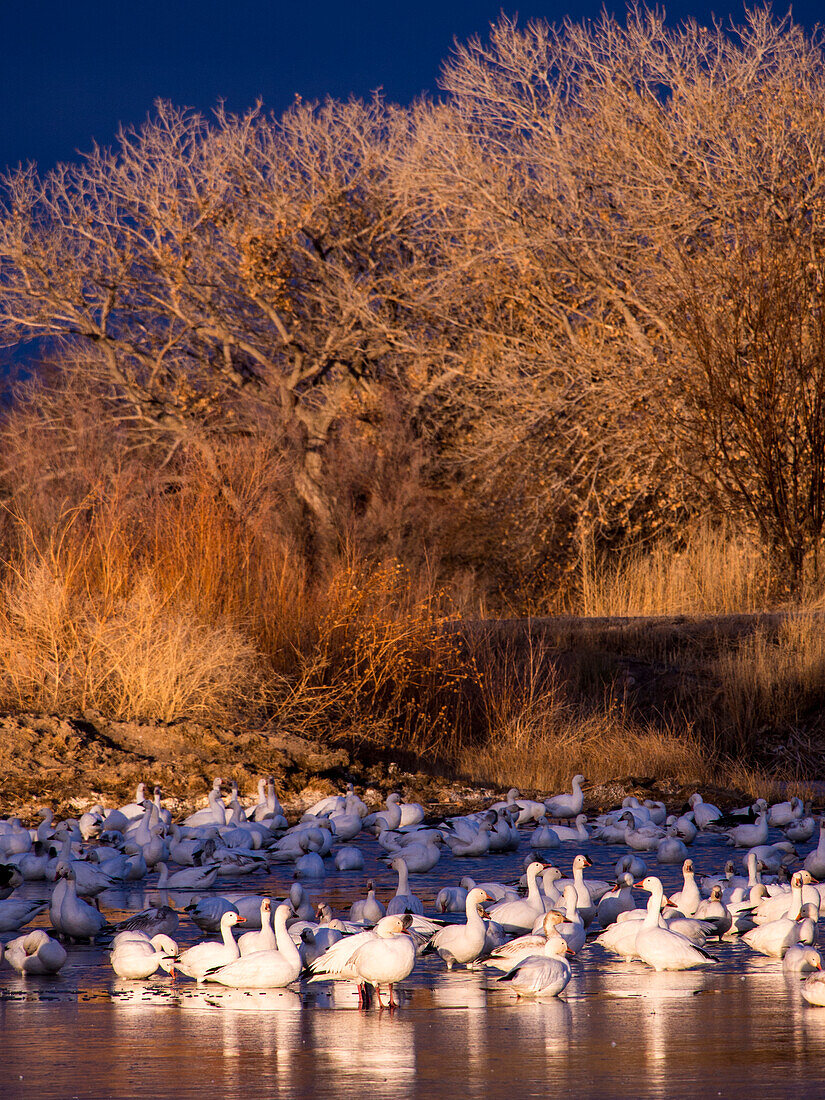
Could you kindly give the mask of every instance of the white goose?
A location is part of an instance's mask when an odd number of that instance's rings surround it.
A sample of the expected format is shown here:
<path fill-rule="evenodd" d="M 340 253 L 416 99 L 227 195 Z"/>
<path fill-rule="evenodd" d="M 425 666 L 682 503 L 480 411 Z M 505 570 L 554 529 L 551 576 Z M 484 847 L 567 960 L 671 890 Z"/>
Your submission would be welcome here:
<path fill-rule="evenodd" d="M 282 988 L 298 978 L 302 968 L 301 958 L 298 949 L 287 931 L 286 922 L 290 912 L 290 906 L 281 903 L 275 910 L 274 919 L 276 947 L 247 954 L 225 965 L 207 970 L 203 980 L 235 988 Z"/>
<path fill-rule="evenodd" d="M 804 869 L 808 870 L 816 879 L 825 879 L 825 814 L 820 818 L 820 830 L 817 847 L 805 857 L 803 864 Z"/>
<path fill-rule="evenodd" d="M 632 896 L 632 889 L 634 885 L 634 878 L 627 871 L 617 876 L 617 885 L 615 889 L 602 897 L 599 901 L 597 909 L 597 915 L 599 923 L 603 929 L 614 923 L 621 913 L 632 911 L 635 907 L 635 902 Z"/>
<path fill-rule="evenodd" d="M 578 841 L 582 842 L 590 839 L 590 833 L 587 827 L 587 818 L 585 814 L 581 813 L 575 817 L 575 827 L 556 825 L 553 828 L 555 833 L 561 841 Z"/>
<path fill-rule="evenodd" d="M 656 971 L 688 969 L 704 965 L 718 960 L 702 949 L 693 945 L 687 938 L 662 926 L 660 914 L 663 897 L 663 887 L 660 879 L 650 875 L 637 886 L 651 893 L 646 915 L 636 936 L 635 947 L 636 954 Z"/>
<path fill-rule="evenodd" d="M 271 900 L 265 897 L 260 903 L 260 930 L 249 931 L 238 938 L 238 947 L 241 956 L 263 951 L 272 951 L 277 949 L 277 937 L 271 922 Z M 291 914 L 291 907 L 287 906 L 287 911 Z"/>
<path fill-rule="evenodd" d="M 39 914 L 45 910 L 45 904 L 39 901 L 12 897 L 0 901 L 0 932 L 17 931 Z"/>
<path fill-rule="evenodd" d="M 222 942 L 207 941 L 197 944 L 175 957 L 173 966 L 171 971 L 173 975 L 177 971 L 200 982 L 204 981 L 204 976 L 209 969 L 223 966 L 239 957 L 239 949 L 231 931 L 232 927 L 245 921 L 235 911 L 229 911 L 222 916 L 220 926 Z"/>
<path fill-rule="evenodd" d="M 5 949 L 5 958 L 16 971 L 23 975 L 30 974 L 35 975 L 56 974 L 66 962 L 67 954 L 62 945 L 52 938 L 42 929 L 35 929 L 9 942 Z"/>
<path fill-rule="evenodd" d="M 186 867 L 170 874 L 168 865 L 164 862 L 159 862 L 156 866 L 159 873 L 157 884 L 158 889 L 185 890 L 198 890 L 207 889 L 214 885 L 220 869 L 217 865 Z"/>
<path fill-rule="evenodd" d="M 545 910 L 545 905 L 538 888 L 537 879 L 545 864 L 535 861 L 530 863 L 526 871 L 528 891 L 527 898 L 500 902 L 489 908 L 490 918 L 508 932 L 519 934 L 531 931 L 536 920 Z"/>
<path fill-rule="evenodd" d="M 572 793 L 559 795 L 545 800 L 546 811 L 550 817 L 566 819 L 575 818 L 582 813 L 584 800 L 582 790 L 582 785 L 585 781 L 585 776 L 578 774 L 572 778 Z"/>
<path fill-rule="evenodd" d="M 809 946 L 798 944 L 789 948 L 784 957 L 782 963 L 783 972 L 797 974 L 807 974 L 822 970 L 822 958 L 819 951 Z"/>
<path fill-rule="evenodd" d="M 690 917 L 695 914 L 701 900 L 701 895 L 696 879 L 692 860 L 688 858 L 684 860 L 682 867 L 683 877 L 683 888 L 671 896 L 669 900 L 672 905 L 676 906 L 684 916 Z"/>
<path fill-rule="evenodd" d="M 541 931 L 515 938 L 493 950 L 489 958 L 485 960 L 484 966 L 492 967 L 503 970 L 508 970 L 516 963 L 530 956 L 541 954 L 551 934 L 556 934 L 556 928 L 564 919 L 562 914 L 554 910 L 550 910 L 544 915 Z"/>
<path fill-rule="evenodd" d="M 465 905 L 466 923 L 459 925 L 447 925 L 432 936 L 430 944 L 446 963 L 448 971 L 452 969 L 455 963 L 468 964 L 477 960 L 483 951 L 486 935 L 486 927 L 479 911 L 484 903 L 493 899 L 484 890 L 476 887 L 468 892 Z"/>
<path fill-rule="evenodd" d="M 560 847 L 560 838 L 557 833 L 550 825 L 546 813 L 537 823 L 536 827 L 530 837 L 530 846 L 534 849 L 541 849 L 556 848 Z"/>
<path fill-rule="evenodd" d="M 518 997 L 533 997 L 538 998 L 556 996 L 562 992 L 571 979 L 571 967 L 565 956 L 573 953 L 564 940 L 558 935 L 551 933 L 548 937 L 542 954 L 535 954 L 521 960 L 509 971 L 498 978 L 498 982 L 507 983 Z"/>
<path fill-rule="evenodd" d="M 410 973 L 415 963 L 416 949 L 414 942 L 406 932 L 412 925 L 412 915 L 404 914 L 389 914 L 380 920 L 373 930 L 339 941 L 312 964 L 313 980 L 341 979 L 358 982 L 360 1004 L 366 1004 L 365 985 L 372 985 L 376 987 L 381 1007 L 380 984 L 390 985 L 390 1008 L 393 996 L 392 986 Z"/>
<path fill-rule="evenodd" d="M 771 957 L 782 958 L 789 948 L 807 938 L 809 931 L 806 920 L 799 920 L 808 904 L 803 904 L 802 883 L 801 874 L 797 873 L 792 876 L 791 885 L 792 902 L 789 911 L 789 915 L 754 928 L 744 934 L 742 938 L 753 950 Z"/>
<path fill-rule="evenodd" d="M 178 951 L 177 943 L 167 935 L 160 933 L 151 938 L 140 933 L 129 932 L 118 934 L 113 942 L 110 960 L 112 968 L 119 977 L 127 979 L 144 979 L 149 977 L 160 968 L 170 972 L 173 960 Z"/>
<path fill-rule="evenodd" d="M 386 907 L 376 898 L 374 884 L 370 879 L 367 883 L 367 897 L 354 902 L 350 909 L 349 919 L 354 922 L 360 922 L 370 925 L 375 925 L 386 913 Z"/>
<path fill-rule="evenodd" d="M 406 860 L 396 856 L 389 865 L 398 873 L 398 883 L 396 894 L 391 900 L 387 907 L 387 915 L 395 915 L 407 912 L 423 916 L 424 908 L 420 899 L 409 891 L 408 873 L 409 869 Z"/>
<path fill-rule="evenodd" d="M 86 939 L 93 941 L 107 923 L 100 912 L 77 896 L 75 873 L 72 866 L 62 862 L 58 867 L 58 878 L 65 881 L 65 886 L 56 908 L 52 906 L 51 913 L 52 923 L 56 929 L 72 939 Z M 55 888 L 54 894 L 58 893 L 58 884 Z"/>

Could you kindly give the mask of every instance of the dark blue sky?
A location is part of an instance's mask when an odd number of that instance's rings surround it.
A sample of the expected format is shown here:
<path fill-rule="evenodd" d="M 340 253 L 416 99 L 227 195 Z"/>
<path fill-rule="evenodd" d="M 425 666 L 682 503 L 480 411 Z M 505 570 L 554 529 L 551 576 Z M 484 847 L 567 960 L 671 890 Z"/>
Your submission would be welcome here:
<path fill-rule="evenodd" d="M 572 0 L 566 7 L 537 0 L 509 5 L 487 0 L 419 0 L 415 4 L 370 0 L 331 3 L 327 0 L 225 0 L 139 0 L 130 4 L 119 0 L 5 0 L 0 6 L 0 167 L 34 159 L 43 170 L 90 147 L 92 139 L 108 145 L 120 124 L 141 122 L 157 97 L 208 111 L 222 97 L 232 111 L 243 109 L 259 97 L 279 112 L 299 93 L 306 99 L 366 95 L 379 86 L 395 101 L 406 102 L 424 90 L 435 91 L 439 68 L 454 42 L 485 31 L 503 10 L 524 20 L 537 15 L 549 19 L 597 17 L 603 1 Z M 691 14 L 706 22 L 711 13 L 739 16 L 743 7 L 682 0 L 665 5 L 672 22 Z M 793 6 L 796 19 L 809 26 L 825 16 L 822 1 L 806 0 Z M 608 9 L 624 11 L 624 4 L 609 3 Z"/>

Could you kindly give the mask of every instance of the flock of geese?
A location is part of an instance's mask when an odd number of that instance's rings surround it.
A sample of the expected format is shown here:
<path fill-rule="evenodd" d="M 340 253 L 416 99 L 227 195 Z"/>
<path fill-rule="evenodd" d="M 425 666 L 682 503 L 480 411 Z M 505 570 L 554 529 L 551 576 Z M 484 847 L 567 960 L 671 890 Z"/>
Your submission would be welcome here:
<path fill-rule="evenodd" d="M 222 779 L 216 778 L 205 808 L 175 824 L 159 790 L 139 785 L 134 802 L 118 808 L 94 807 L 78 818 L 57 821 L 47 809 L 34 829 L 15 819 L 0 820 L 0 957 L 21 975 L 54 975 L 63 967 L 75 941 L 103 942 L 110 948 L 110 965 L 120 979 L 139 981 L 158 973 L 241 989 L 279 989 L 296 982 L 350 982 L 364 1008 L 375 990 L 380 1007 L 397 1005 L 395 985 L 410 976 L 423 954 L 438 955 L 446 967 L 484 967 L 502 988 L 521 998 L 555 998 L 571 980 L 571 958 L 598 947 L 661 972 L 717 965 L 716 945 L 739 939 L 753 951 L 782 961 L 783 970 L 800 978 L 802 995 L 810 1004 L 825 1005 L 825 977 L 816 941 L 825 881 L 825 814 L 819 823 L 798 797 L 770 806 L 763 800 L 726 814 L 694 793 L 682 813 L 669 815 L 663 803 L 627 798 L 619 808 L 589 820 L 584 811 L 583 776 L 576 775 L 569 792 L 542 800 L 522 799 L 516 789 L 482 812 L 428 822 L 424 807 L 392 793 L 378 812 L 372 812 L 352 789 L 319 801 L 290 826 L 271 780 L 260 780 L 256 801 L 244 807 L 234 784 L 225 802 Z M 367 844 L 397 874 L 397 889 L 385 906 L 371 880 L 343 918 L 309 900 L 333 866 L 338 874 L 363 871 Z M 440 890 L 428 914 L 410 881 L 433 871 L 446 849 L 456 858 L 481 860 L 489 854 L 513 853 L 514 881 L 479 881 L 467 877 Z M 153 877 L 162 901 L 114 925 L 95 900 L 106 891 Z M 740 868 L 732 858 L 718 875 L 698 875 L 690 847 L 710 833 L 739 851 Z M 289 876 L 289 894 L 281 901 L 247 891 L 222 890 L 219 882 L 262 871 Z M 579 847 L 620 847 L 610 882 L 586 876 L 592 860 Z M 682 888 L 669 894 L 648 864 L 681 865 Z M 186 920 L 209 937 L 184 948 L 175 939 Z M 48 885 L 48 900 L 25 897 L 17 889 L 30 881 Z M 186 891 L 187 905 L 174 908 L 167 892 Z M 801 861 L 797 849 L 818 836 L 816 844 Z M 638 907 L 634 889 L 647 894 L 646 904 Z"/>

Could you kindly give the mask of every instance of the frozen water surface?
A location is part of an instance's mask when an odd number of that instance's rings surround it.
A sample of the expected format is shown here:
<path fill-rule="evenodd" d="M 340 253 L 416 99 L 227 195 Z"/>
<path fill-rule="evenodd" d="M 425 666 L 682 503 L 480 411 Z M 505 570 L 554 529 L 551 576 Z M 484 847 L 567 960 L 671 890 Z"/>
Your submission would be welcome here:
<path fill-rule="evenodd" d="M 573 961 L 573 978 L 562 998 L 540 1003 L 519 1002 L 497 985 L 494 971 L 457 969 L 449 974 L 436 956 L 423 957 L 403 986 L 398 1011 L 360 1010 L 351 985 L 301 984 L 282 991 L 246 992 L 160 976 L 139 983 L 116 979 L 103 946 L 70 946 L 68 963 L 55 979 L 20 979 L 5 963 L 0 966 L 0 1097 L 162 1097 L 332 1097 L 396 1098 L 561 1096 L 583 1098 L 825 1097 L 825 1010 L 808 1006 L 801 998 L 798 978 L 784 976 L 779 962 L 755 955 L 742 943 L 709 944 L 719 963 L 697 971 L 657 974 L 641 963 L 626 963 L 589 943 Z M 467 874 L 478 880 L 515 880 L 529 851 L 525 831 L 519 852 L 479 859 L 455 859 L 447 850 L 432 873 L 411 876 L 411 886 L 431 912 L 437 890 Z M 379 859 L 376 841 L 358 839 L 368 858 L 364 872 L 332 873 L 307 888 L 341 912 L 363 893 L 363 882 L 372 876 L 384 901 L 394 893 L 395 877 Z M 285 865 L 269 875 L 221 881 L 218 893 L 240 890 L 283 897 L 292 881 Z M 689 849 L 698 873 L 720 872 L 732 852 L 718 837 L 704 835 Z M 102 894 L 101 908 L 113 922 L 157 898 L 151 888 Z M 608 879 L 623 848 L 590 842 L 584 847 L 594 864 L 587 876 Z M 567 873 L 580 844 L 570 842 L 544 855 Z M 658 865 L 652 855 L 646 862 L 671 891 L 681 882 L 680 867 Z M 177 936 L 182 945 L 198 941 L 203 935 L 185 919 Z M 47 897 L 45 884 L 31 883 L 19 893 Z M 174 893 L 169 902 L 181 907 L 190 895 Z"/>

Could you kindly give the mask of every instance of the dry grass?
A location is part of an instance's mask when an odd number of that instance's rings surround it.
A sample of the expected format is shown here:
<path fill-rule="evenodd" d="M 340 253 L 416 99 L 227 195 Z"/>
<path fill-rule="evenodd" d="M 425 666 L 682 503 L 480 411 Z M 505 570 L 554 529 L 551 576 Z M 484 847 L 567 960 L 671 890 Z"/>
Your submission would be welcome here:
<path fill-rule="evenodd" d="M 547 702 L 543 705 L 528 705 L 522 714 L 505 725 L 491 730 L 487 743 L 480 747 L 465 749 L 459 758 L 459 769 L 475 781 L 542 791 L 556 791 L 567 788 L 572 774 L 583 773 L 591 785 L 605 785 L 630 776 L 645 776 L 657 781 L 705 783 L 710 778 L 711 767 L 697 740 L 689 733 L 666 733 L 651 726 L 638 725 L 622 710 L 582 713 L 565 701 Z"/>
<path fill-rule="evenodd" d="M 825 620 L 819 615 L 799 613 L 785 618 L 776 630 L 759 629 L 742 640 L 735 650 L 720 657 L 718 663 L 723 709 L 736 734 L 740 749 L 747 748 L 765 727 L 777 730 L 792 729 L 808 711 L 817 706 L 825 690 Z"/>
<path fill-rule="evenodd" d="M 448 602 L 444 593 L 416 594 L 409 573 L 396 561 L 369 568 L 363 563 L 351 563 L 335 573 L 328 584 L 314 593 L 312 611 L 316 618 L 311 642 L 296 654 L 296 669 L 276 704 L 278 721 L 319 734 L 324 732 L 385 748 L 396 748 L 432 759 L 451 757 L 458 742 L 468 734 L 466 696 L 475 679 L 475 670 L 463 651 L 459 636 L 444 629 Z"/>
<path fill-rule="evenodd" d="M 476 726 L 483 730 L 483 738 L 466 742 L 457 759 L 460 770 L 475 781 L 543 791 L 565 789 L 572 775 L 581 772 L 591 784 L 602 785 L 627 776 L 644 776 L 663 781 L 689 777 L 703 782 L 709 775 L 709 765 L 696 737 L 691 732 L 671 733 L 633 720 L 624 707 L 607 702 L 585 708 L 580 699 L 571 699 L 569 684 L 562 684 L 548 647 L 530 636 L 523 650 L 499 646 L 490 631 L 475 644 L 474 663 L 479 670 L 478 687 L 484 720 Z"/>
<path fill-rule="evenodd" d="M 795 796 L 807 801 L 813 801 L 815 793 L 810 779 L 800 775 L 794 770 L 779 774 L 744 760 L 728 760 L 721 770 L 720 780 L 723 785 L 742 792 L 749 800 L 754 801 L 758 798 L 764 798 L 769 802 L 782 801 Z"/>
<path fill-rule="evenodd" d="M 590 540 L 583 539 L 580 556 L 578 590 L 572 598 L 569 608 L 573 613 L 587 616 L 718 615 L 758 611 L 770 605 L 773 580 L 767 554 L 755 541 L 724 527 L 700 523 L 686 531 L 681 547 L 664 541 L 645 551 L 639 549 L 624 551 L 611 561 L 598 560 Z"/>
<path fill-rule="evenodd" d="M 47 711 L 76 712 L 91 708 L 113 717 L 172 721 L 185 716 L 218 718 L 235 712 L 238 696 L 253 689 L 259 678 L 259 658 L 248 638 L 232 624 L 209 621 L 174 584 L 164 589 L 158 582 L 161 570 L 150 570 L 135 548 L 126 545 L 122 528 L 81 530 L 77 513 L 67 513 L 55 537 L 39 546 L 30 531 L 21 553 L 7 563 L 0 590 L 0 693 L 6 706 Z"/>
<path fill-rule="evenodd" d="M 248 521 L 240 524 L 195 465 L 186 471 L 176 491 L 116 478 L 39 529 L 15 516 L 5 517 L 5 563 L 0 573 L 0 707 L 73 713 L 92 708 L 109 717 L 159 719 L 266 716 L 281 728 L 323 739 L 337 739 L 454 766 L 478 781 L 556 790 L 579 770 L 599 785 L 631 774 L 670 780 L 706 777 L 718 756 L 765 762 L 761 731 L 769 725 L 791 743 L 799 725 L 825 692 L 825 629 L 814 615 L 791 615 L 779 629 L 698 647 L 689 641 L 672 661 L 694 659 L 681 694 L 671 679 L 668 698 L 647 696 L 644 707 L 632 712 L 636 680 L 623 669 L 628 647 L 650 671 L 651 693 L 670 657 L 642 652 L 642 641 L 579 631 L 566 640 L 526 628 L 516 637 L 491 621 L 465 630 L 434 570 L 413 573 L 394 559 L 374 562 L 353 550 L 311 578 L 289 537 L 274 525 L 275 501 L 259 490 L 256 466 L 240 462 L 233 488 L 248 505 Z M 664 545 L 646 558 L 627 557 L 613 570 L 587 567 L 582 599 L 590 614 L 711 613 L 758 606 L 770 588 L 763 557 L 745 541 L 706 530 L 687 537 L 684 547 L 668 556 Z M 798 779 L 789 754 L 763 775 L 756 766 L 730 776 L 742 789 L 764 788 L 774 774 Z"/>

